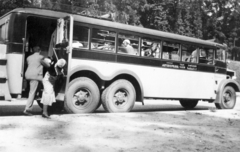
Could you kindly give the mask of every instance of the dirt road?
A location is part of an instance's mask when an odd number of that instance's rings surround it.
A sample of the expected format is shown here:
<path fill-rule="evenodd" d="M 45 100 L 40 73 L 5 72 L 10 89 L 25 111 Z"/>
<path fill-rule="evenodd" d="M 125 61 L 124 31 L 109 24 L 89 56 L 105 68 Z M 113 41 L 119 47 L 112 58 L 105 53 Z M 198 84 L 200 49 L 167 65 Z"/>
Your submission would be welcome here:
<path fill-rule="evenodd" d="M 0 118 L 0 151 L 3 152 L 44 152 L 52 151 L 61 152 L 148 152 L 187 152 L 240 152 L 240 110 L 219 110 L 215 111 L 210 108 L 210 110 L 184 111 L 185 110 L 166 112 L 167 111 L 147 112 L 138 112 L 113 114 L 103 113 L 88 114 L 72 115 L 68 114 L 60 115 L 52 115 L 50 120 L 45 119 L 38 115 L 29 117 L 25 116 L 6 116 Z"/>

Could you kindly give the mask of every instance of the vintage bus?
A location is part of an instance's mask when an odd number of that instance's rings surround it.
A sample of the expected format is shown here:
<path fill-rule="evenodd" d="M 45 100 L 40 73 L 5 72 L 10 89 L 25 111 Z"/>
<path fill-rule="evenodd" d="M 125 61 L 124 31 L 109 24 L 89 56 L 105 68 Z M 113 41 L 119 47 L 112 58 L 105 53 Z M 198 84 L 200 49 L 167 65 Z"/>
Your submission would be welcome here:
<path fill-rule="evenodd" d="M 135 102 L 142 102 L 144 105 L 144 99 L 156 99 L 179 100 L 181 105 L 185 108 L 193 108 L 197 105 L 199 101 L 206 101 L 210 103 L 215 103 L 216 107 L 220 109 L 230 109 L 234 108 L 236 101 L 236 92 L 239 92 L 239 85 L 236 81 L 235 72 L 227 69 L 225 46 L 217 43 L 160 31 L 113 22 L 96 17 L 90 17 L 78 14 L 40 8 L 18 8 L 6 14 L 0 18 L 0 51 L 1 75 L 0 82 L 2 95 L 6 100 L 14 98 L 26 98 L 28 95 L 28 86 L 24 74 L 27 67 L 26 58 L 30 55 L 33 46 L 38 45 L 42 48 L 42 54 L 45 56 L 52 56 L 56 58 L 63 58 L 67 60 L 67 64 L 64 69 L 65 75 L 64 80 L 58 84 L 58 88 L 57 99 L 58 103 L 63 103 L 65 110 L 70 113 L 88 113 L 93 112 L 102 104 L 104 108 L 107 112 L 129 112 L 134 106 Z M 162 100 L 156 100 L 157 103 Z"/>

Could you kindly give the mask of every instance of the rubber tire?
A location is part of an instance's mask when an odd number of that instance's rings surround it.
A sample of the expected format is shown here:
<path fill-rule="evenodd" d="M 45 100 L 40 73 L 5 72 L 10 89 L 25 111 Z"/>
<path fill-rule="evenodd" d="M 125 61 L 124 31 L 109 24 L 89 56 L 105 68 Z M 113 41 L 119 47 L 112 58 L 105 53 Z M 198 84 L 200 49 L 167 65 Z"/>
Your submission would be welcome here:
<path fill-rule="evenodd" d="M 102 101 L 100 100 L 97 106 L 96 110 L 102 105 Z"/>
<path fill-rule="evenodd" d="M 186 109 L 192 109 L 196 107 L 198 103 L 198 100 L 181 100 L 179 101 L 181 105 L 181 106 L 185 108 Z"/>
<path fill-rule="evenodd" d="M 236 101 L 236 93 L 234 89 L 230 86 L 226 86 L 223 90 L 222 95 L 220 98 L 221 102 L 220 100 L 220 103 L 215 103 L 216 108 L 219 109 L 233 109 L 235 107 Z M 232 96 L 231 102 L 230 105 L 225 103 L 223 97 L 224 93 L 228 91 L 229 92 L 231 92 Z"/>
<path fill-rule="evenodd" d="M 100 97 L 100 92 L 98 87 L 94 81 L 86 77 L 79 77 L 81 78 L 74 79 L 69 85 L 66 95 L 64 105 L 64 109 L 69 113 L 91 113 L 95 111 L 99 103 Z M 86 107 L 84 108 L 78 108 L 74 105 L 72 101 L 73 97 L 77 90 L 81 89 L 79 88 L 84 88 L 88 89 L 88 90 L 92 96 L 92 100 L 87 104 L 90 104 Z"/>
<path fill-rule="evenodd" d="M 135 89 L 132 84 L 128 81 L 123 79 L 119 79 L 114 82 L 108 87 L 104 90 L 101 97 L 103 108 L 108 112 L 112 113 L 123 112 L 127 112 L 131 111 L 134 106 L 136 98 L 136 94 Z M 128 100 L 124 105 L 123 107 L 118 107 L 112 102 L 114 95 L 118 89 L 124 89 L 128 94 Z"/>

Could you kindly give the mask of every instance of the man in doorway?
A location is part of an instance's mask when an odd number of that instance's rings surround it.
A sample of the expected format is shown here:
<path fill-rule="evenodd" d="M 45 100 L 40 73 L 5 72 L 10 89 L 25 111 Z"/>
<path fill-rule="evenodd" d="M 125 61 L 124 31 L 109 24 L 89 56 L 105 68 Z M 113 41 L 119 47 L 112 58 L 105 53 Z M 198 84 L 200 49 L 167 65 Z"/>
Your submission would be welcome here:
<path fill-rule="evenodd" d="M 43 78 L 43 67 L 41 64 L 41 60 L 45 57 L 41 55 L 40 54 L 41 50 L 39 46 L 35 46 L 34 48 L 33 46 L 33 54 L 31 55 L 27 58 L 27 62 L 28 66 L 25 75 L 26 79 L 30 81 L 30 89 L 28 98 L 25 109 L 23 113 L 26 115 L 32 115 L 31 110 L 32 112 L 33 104 L 34 100 L 37 89 L 40 80 L 41 82 Z"/>

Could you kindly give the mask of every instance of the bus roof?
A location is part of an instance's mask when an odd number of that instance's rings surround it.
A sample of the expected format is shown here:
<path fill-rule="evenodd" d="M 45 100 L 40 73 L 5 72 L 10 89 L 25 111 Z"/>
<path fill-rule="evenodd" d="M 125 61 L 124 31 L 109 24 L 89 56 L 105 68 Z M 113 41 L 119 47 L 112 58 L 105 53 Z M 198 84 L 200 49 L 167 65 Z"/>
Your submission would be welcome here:
<path fill-rule="evenodd" d="M 52 17 L 57 18 L 63 18 L 67 16 L 68 15 L 72 15 L 74 19 L 74 21 L 76 21 L 89 24 L 102 26 L 105 27 L 109 27 L 120 30 L 134 32 L 142 34 L 150 35 L 161 38 L 166 39 L 182 42 L 191 43 L 210 46 L 212 47 L 216 47 L 225 48 L 225 46 L 221 44 L 209 41 L 191 37 L 181 35 L 172 33 L 155 30 L 146 28 L 129 25 L 116 22 L 115 22 L 89 17 L 84 16 L 76 14 L 72 14 L 64 12 L 57 11 L 45 9 L 33 8 L 18 8 L 13 10 L 6 14 L 6 15 L 14 12 L 19 13 L 35 14 L 36 15 Z"/>

